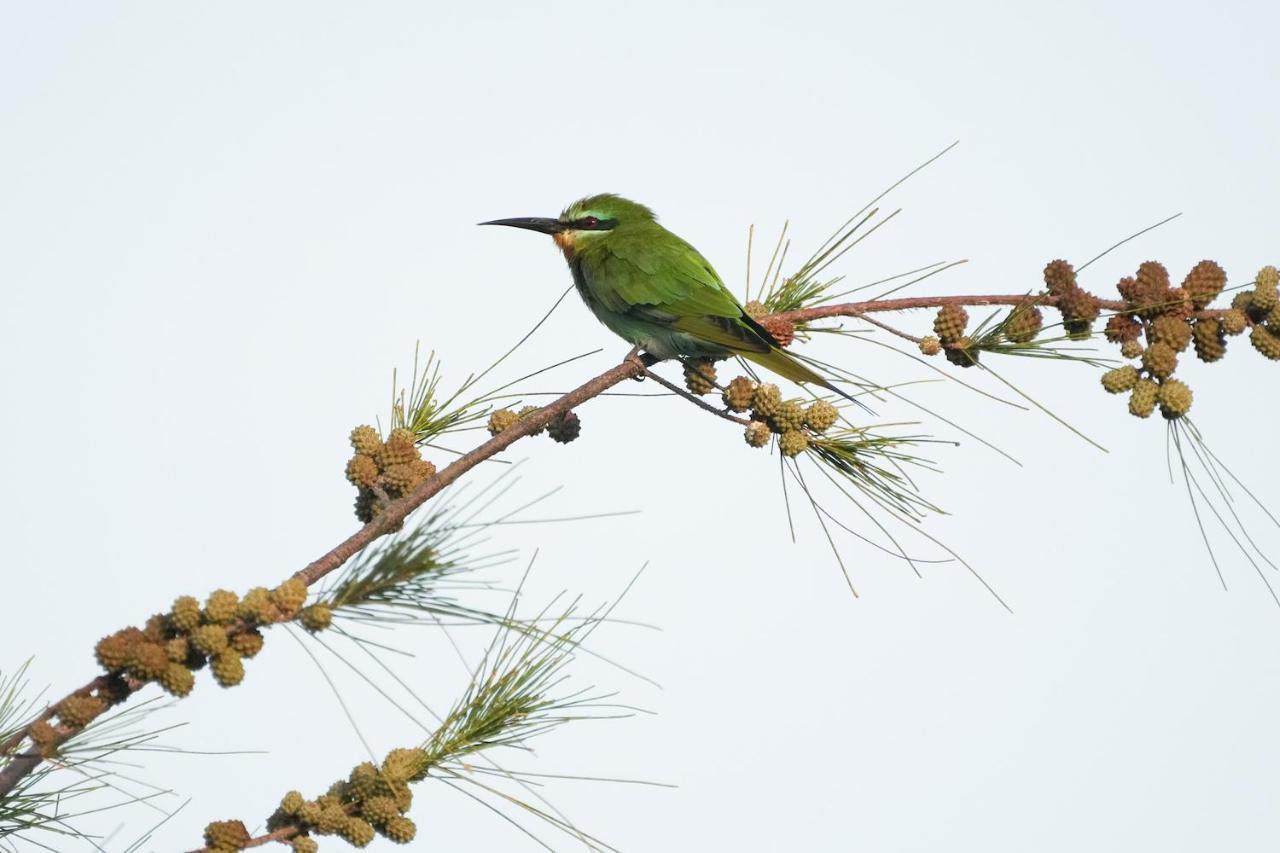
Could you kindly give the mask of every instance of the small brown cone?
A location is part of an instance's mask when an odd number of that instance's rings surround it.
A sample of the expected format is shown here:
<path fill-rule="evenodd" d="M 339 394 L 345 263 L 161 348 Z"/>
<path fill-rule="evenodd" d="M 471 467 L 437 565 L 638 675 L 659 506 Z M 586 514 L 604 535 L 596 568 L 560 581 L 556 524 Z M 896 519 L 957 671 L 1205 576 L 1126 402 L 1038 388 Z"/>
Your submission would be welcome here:
<path fill-rule="evenodd" d="M 1263 325 L 1255 325 L 1250 335 L 1250 341 L 1254 348 L 1265 357 L 1271 360 L 1280 360 L 1280 336 L 1274 333 Z"/>
<path fill-rule="evenodd" d="M 1129 410 L 1132 415 L 1141 418 L 1148 418 L 1154 410 L 1158 399 L 1159 387 L 1155 382 L 1147 379 L 1140 379 L 1131 393 L 1129 401 Z"/>
<path fill-rule="evenodd" d="M 1242 310 L 1236 308 L 1232 308 L 1224 312 L 1221 317 L 1222 330 L 1228 335 L 1233 336 L 1243 333 L 1248 327 L 1248 318 L 1246 313 Z"/>
<path fill-rule="evenodd" d="M 1107 340 L 1117 344 L 1132 340 L 1136 340 L 1142 333 L 1142 327 L 1139 321 L 1129 314 L 1115 314 L 1108 319 L 1104 329 L 1104 334 Z"/>
<path fill-rule="evenodd" d="M 1151 330 L 1152 340 L 1166 343 L 1176 352 L 1183 352 L 1190 343 L 1192 336 L 1192 330 L 1187 321 L 1177 316 L 1169 314 L 1162 314 L 1152 322 Z"/>
<path fill-rule="evenodd" d="M 1202 260 L 1191 269 L 1182 285 L 1195 309 L 1202 309 L 1209 305 L 1222 291 L 1226 282 L 1226 274 L 1222 267 L 1212 260 Z"/>
<path fill-rule="evenodd" d="M 1043 315 L 1039 308 L 1029 303 L 1015 307 L 1004 324 L 1004 333 L 1008 340 L 1015 343 L 1027 343 L 1034 339 L 1039 333 L 1043 324 Z"/>
<path fill-rule="evenodd" d="M 972 346 L 972 341 L 967 337 L 962 337 L 945 349 L 945 356 L 948 361 L 955 365 L 963 367 L 971 367 L 978 363 L 979 351 Z"/>
<path fill-rule="evenodd" d="M 793 430 L 782 433 L 779 439 L 779 449 L 784 456 L 793 457 L 803 452 L 808 448 L 810 443 L 808 435 L 803 430 Z"/>
<path fill-rule="evenodd" d="M 513 411 L 506 409 L 500 409 L 492 412 L 488 420 L 488 430 L 491 435 L 495 436 L 509 428 L 519 421 L 519 416 Z"/>
<path fill-rule="evenodd" d="M 708 394 L 715 390 L 717 376 L 714 363 L 710 359 L 700 358 L 691 358 L 685 360 L 683 367 L 683 374 L 686 387 L 690 392 L 696 395 L 703 395 Z"/>
<path fill-rule="evenodd" d="M 788 347 L 795 341 L 795 323 L 781 317 L 768 316 L 759 320 L 760 324 L 774 339 L 780 347 Z"/>
<path fill-rule="evenodd" d="M 745 376 L 739 376 L 730 381 L 722 395 L 722 402 L 729 411 L 740 413 L 748 410 L 751 406 L 757 383 Z"/>
<path fill-rule="evenodd" d="M 566 444 L 573 441 L 581 434 L 581 421 L 576 412 L 569 410 L 558 415 L 549 422 L 547 428 L 548 436 L 557 443 Z"/>
<path fill-rule="evenodd" d="M 241 850 L 251 840 L 251 836 L 244 824 L 236 819 L 231 821 L 216 821 L 207 825 L 204 832 L 204 838 L 207 845 L 211 848 L 222 850 Z"/>
<path fill-rule="evenodd" d="M 1124 366 L 1104 372 L 1101 378 L 1101 382 L 1105 390 L 1109 393 L 1116 394 L 1132 390 L 1138 382 L 1139 376 L 1137 368 L 1131 365 Z"/>
<path fill-rule="evenodd" d="M 1193 328 L 1193 337 L 1194 349 L 1197 357 L 1206 362 L 1215 362 L 1219 360 L 1225 355 L 1226 339 L 1219 321 L 1211 318 L 1206 318 L 1195 321 Z"/>
<path fill-rule="evenodd" d="M 1075 289 L 1077 285 L 1077 278 L 1073 266 L 1065 260 L 1058 259 L 1048 263 L 1044 269 L 1044 281 L 1050 294 L 1059 297 L 1071 290 Z"/>
<path fill-rule="evenodd" d="M 350 442 L 356 453 L 373 457 L 381 446 L 382 442 L 379 433 L 374 427 L 367 425 L 362 425 L 354 428 L 350 435 Z"/>
<path fill-rule="evenodd" d="M 962 306 L 954 304 L 946 304 L 940 308 L 935 318 L 933 327 L 936 335 L 944 345 L 959 340 L 963 335 L 968 322 L 968 313 Z"/>
<path fill-rule="evenodd" d="M 377 465 L 373 458 L 362 454 L 357 454 L 348 461 L 346 468 L 347 479 L 354 485 L 366 487 L 372 486 L 379 474 Z"/>
<path fill-rule="evenodd" d="M 1174 349 L 1166 343 L 1158 341 L 1149 346 L 1143 354 L 1142 358 L 1144 367 L 1154 376 L 1161 379 L 1165 379 L 1173 374 L 1177 366 L 1177 355 Z"/>
<path fill-rule="evenodd" d="M 1169 379 L 1161 383 L 1158 394 L 1158 399 L 1163 417 L 1169 420 L 1180 418 L 1188 412 L 1192 404 L 1192 392 L 1186 384 L 1176 379 Z"/>

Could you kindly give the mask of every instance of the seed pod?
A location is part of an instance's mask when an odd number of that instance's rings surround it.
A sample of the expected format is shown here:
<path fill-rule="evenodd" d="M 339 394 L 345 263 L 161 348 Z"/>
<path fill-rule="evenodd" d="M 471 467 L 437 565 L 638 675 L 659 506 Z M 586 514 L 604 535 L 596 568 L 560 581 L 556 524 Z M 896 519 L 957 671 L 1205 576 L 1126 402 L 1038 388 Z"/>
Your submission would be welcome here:
<path fill-rule="evenodd" d="M 383 774 L 389 779 L 395 782 L 416 782 L 425 778 L 430 765 L 430 756 L 426 751 L 420 748 L 398 748 L 390 751 L 384 760 L 382 767 Z"/>
<path fill-rule="evenodd" d="M 745 376 L 738 376 L 729 382 L 722 395 L 722 401 L 727 409 L 733 412 L 743 412 L 750 408 L 755 391 L 757 383 Z"/>
<path fill-rule="evenodd" d="M 1170 280 L 1167 270 L 1162 264 L 1154 261 L 1147 261 L 1140 265 L 1136 276 L 1132 299 L 1141 315 L 1150 318 L 1162 312 L 1169 301 Z"/>
<path fill-rule="evenodd" d="M 391 466 L 399 464 L 406 464 L 419 456 L 412 433 L 408 430 L 403 428 L 396 428 L 374 456 L 379 467 L 384 471 Z"/>
<path fill-rule="evenodd" d="M 1043 324 L 1043 315 L 1039 308 L 1029 303 L 1014 307 L 1004 325 L 1004 334 L 1009 341 L 1016 343 L 1027 343 L 1034 339 L 1040 332 Z"/>
<path fill-rule="evenodd" d="M 204 831 L 204 838 L 208 847 L 218 850 L 242 850 L 252 838 L 244 824 L 236 819 L 231 821 L 218 821 L 208 824 Z"/>
<path fill-rule="evenodd" d="M 1163 417 L 1169 420 L 1180 418 L 1188 412 L 1192 403 L 1192 392 L 1186 384 L 1176 379 L 1169 379 L 1161 383 L 1158 394 L 1158 399 Z"/>
<path fill-rule="evenodd" d="M 1044 281 L 1050 294 L 1059 297 L 1077 287 L 1077 278 L 1073 266 L 1065 260 L 1059 259 L 1049 262 L 1044 269 Z"/>
<path fill-rule="evenodd" d="M 323 602 L 319 602 L 303 609 L 299 615 L 300 622 L 307 631 L 314 633 L 324 630 L 332 624 L 332 611 L 330 605 Z"/>
<path fill-rule="evenodd" d="M 307 595 L 307 584 L 299 578 L 291 577 L 283 582 L 270 593 L 271 601 L 282 611 L 286 614 L 295 613 L 305 602 Z"/>
<path fill-rule="evenodd" d="M 1234 336 L 1242 333 L 1248 326 L 1248 319 L 1246 313 L 1242 310 L 1236 308 L 1232 308 L 1223 313 L 1221 318 L 1222 330 L 1228 335 Z"/>
<path fill-rule="evenodd" d="M 191 596 L 181 596 L 175 600 L 170 613 L 170 624 L 180 632 L 188 633 L 200 624 L 201 610 L 198 600 Z"/>
<path fill-rule="evenodd" d="M 290 817 L 297 816 L 305 803 L 305 798 L 297 790 L 291 790 L 284 795 L 278 808 L 281 814 Z"/>
<path fill-rule="evenodd" d="M 253 658 L 260 652 L 264 645 L 264 637 L 256 628 L 248 631 L 241 632 L 230 638 L 230 648 L 244 658 Z"/>
<path fill-rule="evenodd" d="M 792 430 L 782 433 L 779 439 L 779 449 L 782 454 L 789 457 L 793 457 L 806 450 L 809 446 L 809 437 L 803 430 Z"/>
<path fill-rule="evenodd" d="M 1108 320 L 1104 329 L 1104 335 L 1109 342 L 1120 343 L 1136 339 L 1141 335 L 1142 327 L 1139 321 L 1130 314 L 1114 314 Z"/>
<path fill-rule="evenodd" d="M 57 705 L 57 714 L 62 723 L 73 728 L 82 728 L 106 710 L 107 704 L 104 700 L 98 697 L 89 695 L 75 695 L 66 698 Z"/>
<path fill-rule="evenodd" d="M 818 400 L 811 404 L 805 414 L 804 421 L 806 426 L 818 433 L 824 432 L 836 423 L 840 414 L 835 406 L 825 400 Z"/>
<path fill-rule="evenodd" d="M 1143 353 L 1144 349 L 1140 341 L 1136 340 L 1126 340 L 1121 345 L 1121 355 L 1125 358 L 1137 358 Z"/>
<path fill-rule="evenodd" d="M 229 640 L 226 629 L 219 625 L 206 625 L 195 630 L 190 636 L 191 645 L 200 653 L 206 655 L 213 655 L 221 652 L 227 648 Z"/>
<path fill-rule="evenodd" d="M 798 400 L 788 400 L 781 403 L 777 411 L 770 420 L 770 424 L 775 432 L 780 433 L 802 429 L 805 421 L 805 409 Z"/>
<path fill-rule="evenodd" d="M 522 419 L 540 411 L 540 407 L 528 405 L 521 408 L 516 414 Z M 535 436 L 541 434 L 546 427 L 542 427 L 532 432 L 529 434 Z"/>
<path fill-rule="evenodd" d="M 1257 351 L 1270 360 L 1280 360 L 1280 336 L 1274 333 L 1266 327 L 1261 325 L 1255 325 L 1250 336 L 1250 341 Z"/>
<path fill-rule="evenodd" d="M 228 624 L 236 620 L 239 601 L 238 595 L 232 591 L 219 589 L 212 592 L 207 599 L 204 609 L 205 621 L 216 624 Z"/>
<path fill-rule="evenodd" d="M 400 815 L 394 799 L 388 796 L 376 796 L 361 802 L 360 813 L 363 818 L 375 826 L 382 826 Z"/>
<path fill-rule="evenodd" d="M 962 306 L 955 304 L 946 304 L 939 309 L 933 325 L 935 333 L 942 343 L 946 344 L 959 340 L 963 335 L 968 322 L 968 313 Z"/>
<path fill-rule="evenodd" d="M 350 434 L 350 442 L 354 450 L 359 454 L 370 456 L 375 455 L 382 443 L 379 433 L 374 427 L 367 425 L 361 425 L 354 428 Z"/>
<path fill-rule="evenodd" d="M 702 358 L 691 358 L 684 361 L 683 368 L 683 374 L 686 387 L 690 392 L 696 395 L 703 395 L 708 394 L 715 390 L 717 376 L 714 363 L 710 359 Z"/>
<path fill-rule="evenodd" d="M 755 390 L 752 402 L 753 413 L 758 420 L 768 418 L 775 414 L 782 402 L 780 390 L 777 385 L 770 383 L 761 383 Z"/>
<path fill-rule="evenodd" d="M 1063 293 L 1059 298 L 1058 307 L 1062 314 L 1064 329 L 1073 340 L 1087 338 L 1091 333 L 1092 324 L 1100 314 L 1100 303 L 1096 296 L 1078 287 Z"/>
<path fill-rule="evenodd" d="M 1193 327 L 1193 339 L 1195 354 L 1204 362 L 1214 362 L 1220 360 L 1225 354 L 1226 340 L 1222 330 L 1222 324 L 1217 320 L 1210 318 L 1196 320 Z"/>
<path fill-rule="evenodd" d="M 488 430 L 490 434 L 495 436 L 509 428 L 519 421 L 519 416 L 514 412 L 508 409 L 500 409 L 494 411 L 490 416 L 488 420 Z"/>
<path fill-rule="evenodd" d="M 979 350 L 973 347 L 971 339 L 967 337 L 962 337 L 946 348 L 944 352 L 946 359 L 952 364 L 963 367 L 973 367 L 979 360 Z"/>
<path fill-rule="evenodd" d="M 186 697 L 194 687 L 194 673 L 181 663 L 170 663 L 157 680 L 161 687 L 172 696 L 179 697 Z"/>
<path fill-rule="evenodd" d="M 387 823 L 383 830 L 383 834 L 387 839 L 399 844 L 406 844 L 412 841 L 416 834 L 416 825 L 410 818 L 402 816 L 398 816 Z"/>
<path fill-rule="evenodd" d="M 771 431 L 765 422 L 757 420 L 753 420 L 747 425 L 744 435 L 744 439 L 748 445 L 757 448 L 765 446 L 768 442 L 771 434 Z"/>
<path fill-rule="evenodd" d="M 548 423 L 547 430 L 549 437 L 558 443 L 565 444 L 574 441 L 581 433 L 581 421 L 576 412 L 569 410 L 556 416 Z"/>
<path fill-rule="evenodd" d="M 1177 354 L 1168 344 L 1157 341 L 1149 346 L 1144 352 L 1142 357 L 1143 365 L 1153 376 L 1162 379 L 1169 377 L 1177 368 Z"/>
<path fill-rule="evenodd" d="M 127 668 L 130 675 L 140 680 L 151 680 L 158 679 L 171 664 L 163 646 L 155 643 L 145 642 L 139 642 L 132 647 L 130 658 Z"/>
<path fill-rule="evenodd" d="M 1124 365 L 1124 366 L 1103 372 L 1101 382 L 1106 392 L 1114 394 L 1129 391 L 1135 387 L 1139 378 L 1138 371 L 1133 365 Z"/>
<path fill-rule="evenodd" d="M 929 356 L 935 355 L 942 351 L 942 346 L 940 340 L 934 336 L 927 336 L 922 338 L 919 344 L 919 348 L 922 354 Z"/>
<path fill-rule="evenodd" d="M 338 829 L 338 834 L 342 836 L 347 842 L 356 847 L 364 847 L 374 840 L 376 834 L 374 829 L 368 822 L 361 818 L 353 816 L 348 816 Z"/>
<path fill-rule="evenodd" d="M 244 679 L 245 671 L 242 658 L 233 649 L 228 649 L 211 656 L 211 670 L 216 681 L 223 687 L 231 687 L 240 684 Z"/>
<path fill-rule="evenodd" d="M 1178 353 L 1186 349 L 1192 338 L 1192 329 L 1186 320 L 1169 314 L 1163 314 L 1154 320 L 1151 327 L 1151 336 L 1152 340 L 1165 343 Z"/>
<path fill-rule="evenodd" d="M 348 461 L 345 471 L 346 477 L 353 485 L 367 487 L 373 485 L 379 473 L 377 465 L 372 456 L 357 454 Z"/>
<path fill-rule="evenodd" d="M 1222 267 L 1212 260 L 1202 260 L 1190 270 L 1182 285 L 1196 309 L 1203 309 L 1213 301 L 1222 291 L 1226 282 L 1226 274 Z"/>
<path fill-rule="evenodd" d="M 759 323 L 773 338 L 780 347 L 788 347 L 795 341 L 795 324 L 791 321 L 781 317 L 769 316 L 760 319 Z"/>
<path fill-rule="evenodd" d="M 1148 418 L 1152 413 L 1157 403 L 1159 388 L 1156 383 L 1148 379 L 1140 379 L 1131 393 L 1129 401 L 1129 410 L 1132 415 L 1141 418 Z"/>

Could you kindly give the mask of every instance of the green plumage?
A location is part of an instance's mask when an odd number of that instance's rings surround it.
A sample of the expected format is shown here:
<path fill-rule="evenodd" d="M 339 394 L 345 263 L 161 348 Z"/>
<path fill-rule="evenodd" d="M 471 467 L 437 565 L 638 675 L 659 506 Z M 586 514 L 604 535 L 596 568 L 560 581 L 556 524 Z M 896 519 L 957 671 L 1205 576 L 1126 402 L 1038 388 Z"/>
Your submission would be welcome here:
<path fill-rule="evenodd" d="M 614 194 L 587 197 L 568 206 L 557 219 L 498 220 L 490 224 L 504 224 L 552 233 L 568 260 L 579 294 L 598 319 L 614 333 L 658 358 L 743 356 L 792 381 L 816 383 L 843 395 L 821 376 L 780 347 L 770 333 L 748 316 L 706 259 L 694 247 L 659 224 L 649 208 Z"/>

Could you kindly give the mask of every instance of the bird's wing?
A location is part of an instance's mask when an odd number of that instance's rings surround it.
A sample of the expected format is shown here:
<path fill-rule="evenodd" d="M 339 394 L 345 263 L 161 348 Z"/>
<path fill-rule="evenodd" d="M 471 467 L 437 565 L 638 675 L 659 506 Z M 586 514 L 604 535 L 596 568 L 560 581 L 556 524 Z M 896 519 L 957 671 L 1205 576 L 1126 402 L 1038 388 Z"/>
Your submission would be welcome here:
<path fill-rule="evenodd" d="M 664 239 L 619 240 L 610 245 L 600 280 L 592 283 L 592 292 L 608 309 L 671 325 L 678 330 L 728 348 L 767 353 L 773 341 L 743 311 L 742 307 L 723 284 L 711 265 L 692 246 L 668 232 Z"/>
<path fill-rule="evenodd" d="M 639 234 L 609 244 L 605 277 L 611 285 L 612 294 L 618 304 L 611 306 L 614 310 L 626 310 L 634 306 L 651 306 L 677 317 L 702 316 L 739 317 L 742 309 L 711 266 L 693 247 L 668 232 L 656 240 L 653 235 Z"/>

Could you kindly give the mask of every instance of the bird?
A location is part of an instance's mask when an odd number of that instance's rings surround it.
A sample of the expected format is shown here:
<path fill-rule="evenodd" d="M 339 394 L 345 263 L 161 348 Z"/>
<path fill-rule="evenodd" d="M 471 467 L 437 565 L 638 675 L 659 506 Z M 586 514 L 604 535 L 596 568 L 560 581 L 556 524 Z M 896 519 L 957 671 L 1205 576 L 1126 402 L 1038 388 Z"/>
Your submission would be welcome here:
<path fill-rule="evenodd" d="M 590 311 L 607 328 L 656 360 L 741 356 L 792 382 L 817 384 L 848 399 L 854 399 L 779 345 L 778 340 L 742 307 L 707 260 L 691 244 L 662 226 L 650 207 L 612 193 L 588 196 L 570 204 L 558 217 L 524 217 L 489 220 L 478 224 L 513 227 L 550 235 L 568 262 L 576 289 Z"/>

